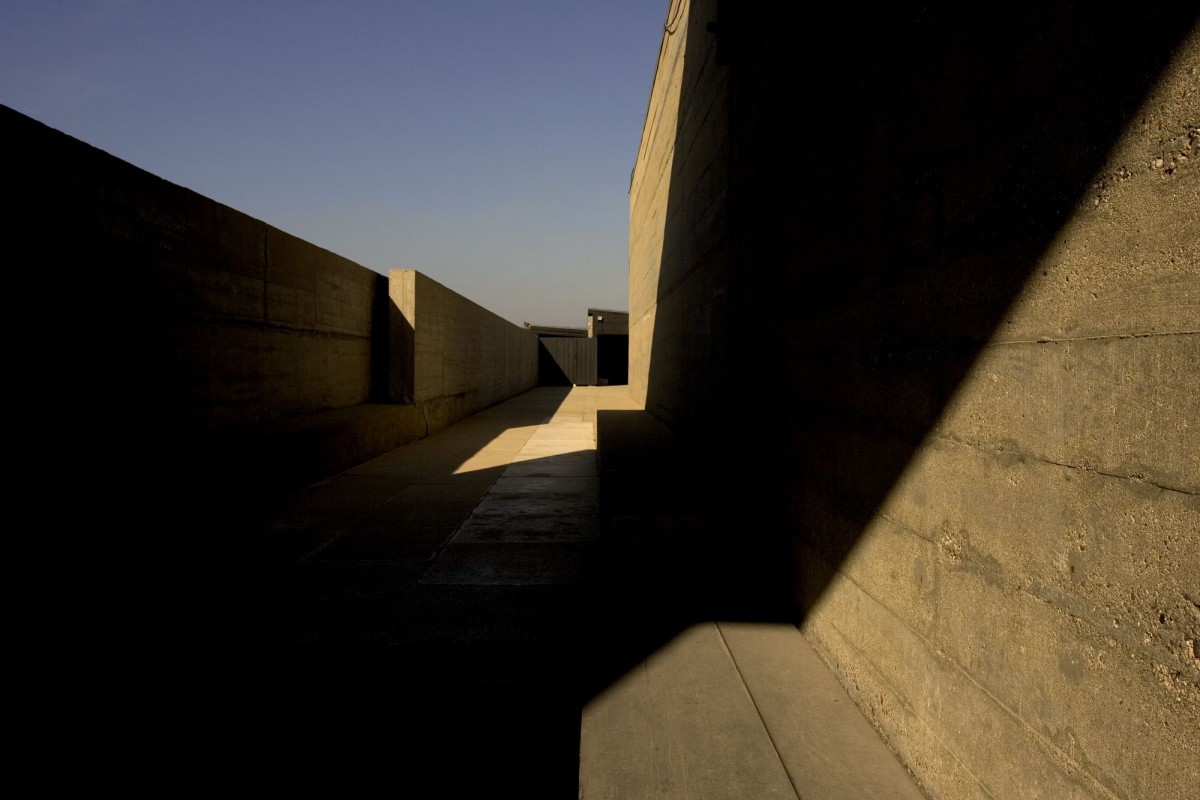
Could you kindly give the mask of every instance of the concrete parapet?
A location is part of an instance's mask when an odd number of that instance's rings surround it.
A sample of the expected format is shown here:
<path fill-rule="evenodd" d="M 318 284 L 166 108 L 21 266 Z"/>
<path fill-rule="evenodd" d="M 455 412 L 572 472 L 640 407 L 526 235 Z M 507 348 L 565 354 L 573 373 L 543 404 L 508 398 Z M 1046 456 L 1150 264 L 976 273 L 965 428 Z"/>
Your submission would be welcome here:
<path fill-rule="evenodd" d="M 537 381 L 537 336 L 509 322 L 415 270 L 391 270 L 389 290 L 392 306 L 392 346 L 404 351 L 406 357 L 390 359 L 389 396 L 393 401 L 414 403 L 424 410 L 431 432 L 534 387 Z"/>

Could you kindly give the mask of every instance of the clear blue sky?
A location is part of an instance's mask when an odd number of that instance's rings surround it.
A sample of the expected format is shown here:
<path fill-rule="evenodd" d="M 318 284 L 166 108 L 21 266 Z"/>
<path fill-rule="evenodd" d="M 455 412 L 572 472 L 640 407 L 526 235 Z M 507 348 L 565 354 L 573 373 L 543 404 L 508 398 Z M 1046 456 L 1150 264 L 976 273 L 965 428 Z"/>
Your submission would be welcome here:
<path fill-rule="evenodd" d="M 4 0 L 0 5 L 0 102 L 180 185 L 185 186 L 374 269 L 415 268 L 515 322 L 584 325 L 587 306 L 627 308 L 628 189 L 668 4 L 668 0 L 445 0 L 354 2 L 179 0 Z"/>

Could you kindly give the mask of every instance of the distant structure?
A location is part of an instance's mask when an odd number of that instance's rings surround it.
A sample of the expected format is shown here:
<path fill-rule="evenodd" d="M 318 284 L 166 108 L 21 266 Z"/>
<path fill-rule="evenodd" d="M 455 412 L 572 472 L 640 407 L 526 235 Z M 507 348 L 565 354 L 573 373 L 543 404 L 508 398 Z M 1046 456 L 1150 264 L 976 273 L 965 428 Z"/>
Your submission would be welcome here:
<path fill-rule="evenodd" d="M 538 337 L 539 346 L 538 385 L 571 385 L 582 386 L 627 384 L 629 356 L 628 311 L 588 308 L 587 328 L 536 325 L 526 322 L 524 326 Z"/>

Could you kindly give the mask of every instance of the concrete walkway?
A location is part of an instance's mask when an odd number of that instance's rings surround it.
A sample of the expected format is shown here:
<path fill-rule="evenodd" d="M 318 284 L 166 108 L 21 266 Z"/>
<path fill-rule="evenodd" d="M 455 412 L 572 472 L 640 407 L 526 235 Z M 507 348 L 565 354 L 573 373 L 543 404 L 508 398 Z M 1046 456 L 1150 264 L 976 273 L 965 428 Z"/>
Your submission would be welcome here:
<path fill-rule="evenodd" d="M 784 798 L 788 800 L 860 800 L 864 798 L 923 799 L 914 782 L 796 628 L 785 624 L 737 622 L 702 622 L 689 627 L 654 652 L 587 703 L 582 717 L 580 797 L 596 799 L 719 800 L 726 798 Z"/>
<path fill-rule="evenodd" d="M 508 794 L 529 797 L 671 798 L 920 796 L 904 772 L 793 626 L 705 620 L 664 598 L 679 589 L 668 581 L 646 592 L 673 552 L 611 546 L 600 537 L 595 429 L 597 411 L 624 410 L 638 418 L 622 387 L 535 390 L 253 513 L 238 522 L 245 568 L 232 598 L 238 613 L 238 672 L 224 692 L 237 719 L 221 762 L 244 789 L 340 796 L 400 793 L 408 798 Z M 608 470 L 661 463 L 635 455 L 651 441 L 636 427 L 617 427 Z M 615 529 L 631 532 L 694 526 L 619 504 Z M 631 571 L 612 559 L 635 560 L 638 587 L 623 580 Z"/>
<path fill-rule="evenodd" d="M 596 408 L 629 407 L 624 388 L 536 389 L 256 512 L 239 522 L 245 573 L 234 601 L 240 623 L 238 660 L 247 669 L 229 690 L 237 713 L 254 712 L 237 727 L 247 735 L 232 766 L 239 782 L 264 791 L 350 796 L 395 793 L 408 797 L 493 796 L 505 788 L 522 797 L 576 797 L 578 790 L 581 681 L 599 544 L 594 427 Z"/>

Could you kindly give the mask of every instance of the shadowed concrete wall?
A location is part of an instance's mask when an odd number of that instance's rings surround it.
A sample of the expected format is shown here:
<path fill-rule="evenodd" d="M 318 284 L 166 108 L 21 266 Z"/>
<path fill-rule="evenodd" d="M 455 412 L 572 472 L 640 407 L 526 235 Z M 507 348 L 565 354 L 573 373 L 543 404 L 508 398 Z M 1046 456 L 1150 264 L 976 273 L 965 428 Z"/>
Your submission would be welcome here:
<path fill-rule="evenodd" d="M 84 445 L 103 455 L 111 475 L 138 475 L 148 497 L 204 496 L 211 506 L 223 499 L 254 501 L 328 476 L 535 385 L 535 338 L 411 270 L 399 273 L 410 305 L 415 284 L 422 325 L 415 343 L 390 305 L 388 278 L 62 134 L 8 108 L 0 107 L 0 124 L 8 150 L 9 190 L 17 202 L 8 235 L 11 251 L 35 254 L 40 287 L 23 294 L 45 300 L 26 372 L 48 422 L 40 427 L 51 459 Z M 417 363 L 417 393 L 390 398 L 389 379 Z"/>
<path fill-rule="evenodd" d="M 395 360 L 390 389 L 394 400 L 412 402 L 422 408 L 429 431 L 435 431 L 482 409 L 534 387 L 537 383 L 537 337 L 420 273 L 412 270 L 392 270 L 390 274 L 390 296 L 398 317 L 393 340 L 413 354 L 411 360 Z"/>
<path fill-rule="evenodd" d="M 44 255 L 44 271 L 69 281 L 69 295 L 59 305 L 77 313 L 65 320 L 77 337 L 70 369 L 80 371 L 79 397 L 118 396 L 154 413 L 161 411 L 181 425 L 210 425 L 265 420 L 362 404 L 372 397 L 372 343 L 379 336 L 377 307 L 386 294 L 385 277 L 189 190 L 170 183 L 4 107 L 3 124 L 10 153 L 19 154 L 15 180 L 31 223 L 16 234 L 47 237 L 29 244 Z"/>
<path fill-rule="evenodd" d="M 729 494 L 752 498 L 757 511 L 730 501 L 727 516 L 786 532 L 777 547 L 794 555 L 793 591 L 809 638 L 932 797 L 1190 797 L 1200 779 L 1195 736 L 1200 727 L 1200 539 L 1200 325 L 1200 45 L 1187 4 L 1163 4 L 1156 25 L 1130 36 L 1128 27 L 1070 2 L 1041 6 L 1034 26 L 1025 10 L 813 7 L 783 12 L 697 1 L 673 4 L 631 188 L 631 386 L 648 409 L 683 433 L 731 438 Z"/>

